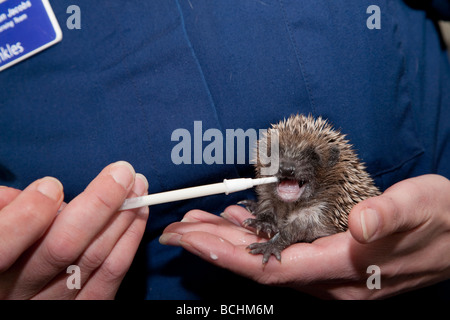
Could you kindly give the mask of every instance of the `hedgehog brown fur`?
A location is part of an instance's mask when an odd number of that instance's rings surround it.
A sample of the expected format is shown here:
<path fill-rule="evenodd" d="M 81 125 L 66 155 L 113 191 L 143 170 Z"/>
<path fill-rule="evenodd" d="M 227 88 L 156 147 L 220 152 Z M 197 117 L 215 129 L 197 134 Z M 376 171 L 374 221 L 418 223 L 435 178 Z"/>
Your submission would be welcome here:
<path fill-rule="evenodd" d="M 318 238 L 347 230 L 348 226 L 348 214 L 355 204 L 363 200 L 380 194 L 372 179 L 366 171 L 364 164 L 360 161 L 345 135 L 335 129 L 325 120 L 320 117 L 316 119 L 312 116 L 294 115 L 273 126 L 258 143 L 260 149 L 263 143 L 270 153 L 270 136 L 277 132 L 279 140 L 278 171 L 275 175 L 279 182 L 256 187 L 258 202 L 242 201 L 249 211 L 254 214 L 256 218 L 244 220 L 244 225 L 256 229 L 257 234 L 261 231 L 271 238 L 268 242 L 250 244 L 249 249 L 252 254 L 263 254 L 263 264 L 267 263 L 272 254 L 281 262 L 281 251 L 291 244 L 298 242 L 311 242 Z M 256 167 L 257 177 L 262 177 L 261 170 L 264 166 L 257 156 Z"/>

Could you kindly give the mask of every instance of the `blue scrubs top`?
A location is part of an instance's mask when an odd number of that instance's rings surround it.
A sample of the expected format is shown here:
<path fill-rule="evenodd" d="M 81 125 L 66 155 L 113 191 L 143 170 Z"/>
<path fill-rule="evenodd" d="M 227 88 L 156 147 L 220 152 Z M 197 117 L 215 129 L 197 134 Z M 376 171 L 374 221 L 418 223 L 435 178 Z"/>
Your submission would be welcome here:
<path fill-rule="evenodd" d="M 254 173 L 250 164 L 206 164 L 201 157 L 200 164 L 194 164 L 194 154 L 190 156 L 192 164 L 174 164 L 171 151 L 180 141 L 172 141 L 172 132 L 185 128 L 201 144 L 201 152 L 210 142 L 200 136 L 194 136 L 194 121 L 201 121 L 201 134 L 210 129 L 220 129 L 225 139 L 227 129 L 263 129 L 294 113 L 320 115 L 327 118 L 349 138 L 379 187 L 384 189 L 403 179 L 428 173 L 438 173 L 450 179 L 450 69 L 446 51 L 436 25 L 436 18 L 450 16 L 449 2 L 445 0 L 422 3 L 417 1 L 359 0 L 333 1 L 314 0 L 196 1 L 191 0 L 119 1 L 58 0 L 51 2 L 65 37 L 61 43 L 15 66 L 0 73 L 0 184 L 22 189 L 36 179 L 49 175 L 57 177 L 64 185 L 67 201 L 78 195 L 105 165 L 118 160 L 127 160 L 150 181 L 149 193 L 221 181 L 225 178 L 250 177 Z M 254 195 L 249 191 L 226 196 L 220 195 L 151 207 L 147 230 L 131 270 L 119 292 L 119 296 L 153 299 L 217 298 L 236 297 L 270 297 L 296 294 L 288 289 L 265 287 L 208 264 L 179 248 L 163 246 L 157 242 L 161 232 L 169 223 L 180 220 L 188 210 L 197 208 L 218 214 L 227 206 Z M 81 30 L 69 30 L 66 25 L 68 6 L 76 4 L 81 8 Z M 371 17 L 366 8 L 376 4 L 380 9 L 380 29 L 369 29 L 366 22 Z"/>

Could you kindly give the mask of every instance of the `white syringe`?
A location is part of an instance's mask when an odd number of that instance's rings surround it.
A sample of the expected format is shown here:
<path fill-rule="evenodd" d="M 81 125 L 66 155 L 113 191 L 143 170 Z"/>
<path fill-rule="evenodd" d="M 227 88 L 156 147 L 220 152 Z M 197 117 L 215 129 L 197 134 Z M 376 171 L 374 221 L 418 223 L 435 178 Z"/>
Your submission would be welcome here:
<path fill-rule="evenodd" d="M 231 180 L 224 179 L 222 183 L 218 183 L 169 191 L 133 198 L 126 199 L 121 207 L 119 211 L 132 209 L 147 206 L 182 200 L 189 199 L 211 195 L 224 193 L 227 194 L 248 189 L 258 185 L 265 184 L 274 183 L 279 180 L 275 177 L 268 177 L 266 178 L 256 178 L 258 179 L 245 178 L 229 179 Z"/>

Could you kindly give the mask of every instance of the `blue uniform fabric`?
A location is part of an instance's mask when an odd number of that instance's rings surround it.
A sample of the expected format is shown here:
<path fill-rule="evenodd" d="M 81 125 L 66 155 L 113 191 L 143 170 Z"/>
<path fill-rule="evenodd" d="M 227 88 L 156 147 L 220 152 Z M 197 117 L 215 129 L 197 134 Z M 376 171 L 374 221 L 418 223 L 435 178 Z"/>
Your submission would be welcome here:
<path fill-rule="evenodd" d="M 403 179 L 428 173 L 438 173 L 450 179 L 450 66 L 434 17 L 450 17 L 449 1 L 434 1 L 424 7 L 420 1 L 368 0 L 329 1 L 319 0 L 236 0 L 210 1 L 190 0 L 118 1 L 58 0 L 51 3 L 65 35 L 62 42 L 0 74 L 0 184 L 22 189 L 36 179 L 49 175 L 57 177 L 63 183 L 67 201 L 78 195 L 105 165 L 118 160 L 127 160 L 150 180 L 149 193 L 221 181 L 225 178 L 248 177 L 254 173 L 250 164 L 173 164 L 171 151 L 178 142 L 171 139 L 172 133 L 178 128 L 187 129 L 194 136 L 194 121 L 202 121 L 202 132 L 212 128 L 222 130 L 224 137 L 226 129 L 262 129 L 296 112 L 326 117 L 349 138 L 379 187 L 384 189 Z M 221 195 L 151 207 L 147 231 L 131 271 L 118 296 L 152 299 L 186 299 L 231 297 L 248 297 L 293 295 L 289 289 L 263 287 L 206 263 L 179 248 L 161 246 L 157 240 L 165 226 L 180 219 L 191 209 L 201 209 L 218 214 L 227 206 L 254 195 L 250 191 L 227 196 Z M 81 8 L 81 30 L 66 29 L 67 7 L 74 4 Z M 381 29 L 368 29 L 366 22 L 370 15 L 366 11 L 370 5 L 377 5 L 381 12 Z"/>

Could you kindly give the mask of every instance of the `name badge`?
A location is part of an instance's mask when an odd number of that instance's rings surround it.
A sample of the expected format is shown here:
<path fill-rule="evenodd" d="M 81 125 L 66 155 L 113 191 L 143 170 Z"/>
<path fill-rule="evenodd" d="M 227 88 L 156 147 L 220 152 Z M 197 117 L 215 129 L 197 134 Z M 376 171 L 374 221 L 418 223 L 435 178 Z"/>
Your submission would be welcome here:
<path fill-rule="evenodd" d="M 62 32 L 60 27 L 48 0 L 0 0 L 0 72 L 9 67 L 53 45 L 62 40 Z"/>

